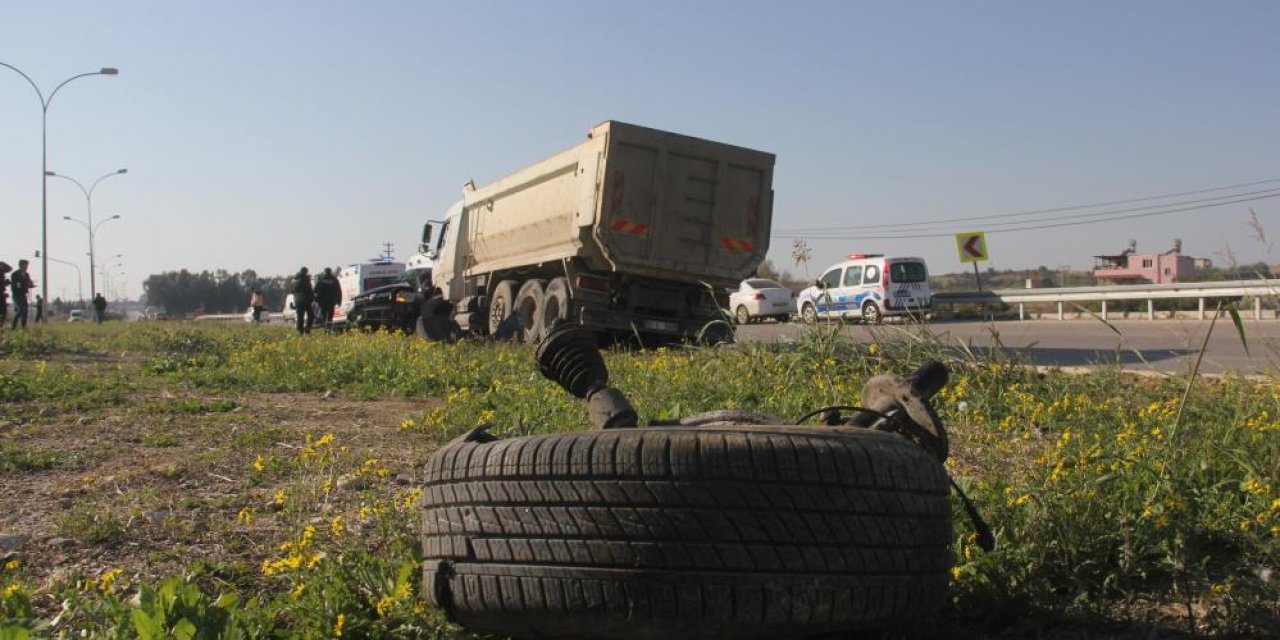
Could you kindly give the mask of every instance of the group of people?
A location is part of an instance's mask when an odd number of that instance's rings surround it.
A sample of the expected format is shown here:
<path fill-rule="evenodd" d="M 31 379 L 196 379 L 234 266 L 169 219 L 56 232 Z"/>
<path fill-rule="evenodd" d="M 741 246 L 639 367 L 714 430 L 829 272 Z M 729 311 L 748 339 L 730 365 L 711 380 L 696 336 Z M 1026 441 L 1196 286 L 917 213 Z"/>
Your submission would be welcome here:
<path fill-rule="evenodd" d="M 325 327 L 331 327 L 336 306 L 342 301 L 342 289 L 337 277 L 331 268 L 326 267 L 321 275 L 315 278 L 314 283 L 307 267 L 302 266 L 294 278 L 292 292 L 294 297 L 295 315 L 295 327 L 300 334 L 309 334 L 312 327 L 317 321 Z"/>
<path fill-rule="evenodd" d="M 21 258 L 16 269 L 4 261 L 0 261 L 0 329 L 7 324 L 11 330 L 27 327 L 31 306 L 28 298 L 35 285 L 28 270 L 29 261 Z M 107 301 L 101 293 L 97 293 L 92 301 L 96 322 L 100 324 L 104 321 Z M 36 293 L 34 305 L 34 323 L 42 323 L 47 321 L 44 314 L 44 297 Z M 8 316 L 10 295 L 12 297 L 13 315 L 11 320 Z"/>
<path fill-rule="evenodd" d="M 22 258 L 16 271 L 6 262 L 0 261 L 0 327 L 4 326 L 8 320 L 9 294 L 13 296 L 13 308 L 14 314 L 10 324 L 10 329 L 16 329 L 20 324 L 23 328 L 27 327 L 29 311 L 28 294 L 35 286 L 28 271 L 29 261 Z M 36 323 L 43 322 L 43 297 L 36 295 Z"/>

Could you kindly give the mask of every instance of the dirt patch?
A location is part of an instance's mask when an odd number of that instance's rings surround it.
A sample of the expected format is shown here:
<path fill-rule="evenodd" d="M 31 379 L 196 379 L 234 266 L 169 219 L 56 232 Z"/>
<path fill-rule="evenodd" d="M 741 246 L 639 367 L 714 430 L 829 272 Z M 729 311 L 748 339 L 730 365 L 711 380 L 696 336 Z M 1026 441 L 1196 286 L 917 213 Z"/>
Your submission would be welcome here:
<path fill-rule="evenodd" d="M 304 446 L 309 434 L 314 440 L 327 433 L 349 460 L 376 459 L 387 472 L 387 487 L 415 485 L 420 469 L 439 442 L 401 428 L 404 419 L 419 417 L 434 401 L 397 398 L 366 401 L 314 394 L 209 394 L 165 390 L 135 394 L 124 404 L 83 414 L 66 414 L 38 418 L 28 423 L 0 422 L 0 448 L 8 461 L 0 465 L 5 488 L 0 494 L 0 533 L 9 535 L 30 576 L 41 586 L 50 587 L 77 573 L 93 576 L 108 568 L 120 568 L 140 578 L 177 574 L 195 562 L 249 573 L 270 550 L 270 525 L 248 534 L 233 527 L 238 511 L 270 503 L 270 495 L 298 477 L 264 480 L 253 471 L 256 458 L 289 458 Z"/>

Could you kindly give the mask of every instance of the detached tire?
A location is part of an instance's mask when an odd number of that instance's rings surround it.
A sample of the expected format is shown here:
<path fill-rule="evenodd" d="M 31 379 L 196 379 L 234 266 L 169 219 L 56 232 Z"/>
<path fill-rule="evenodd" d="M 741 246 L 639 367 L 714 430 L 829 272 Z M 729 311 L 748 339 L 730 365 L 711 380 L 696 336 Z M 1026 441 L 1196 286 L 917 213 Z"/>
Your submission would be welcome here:
<path fill-rule="evenodd" d="M 870 431 L 776 426 L 696 428 L 640 428 L 520 438 L 486 443 L 455 441 L 432 456 L 426 470 L 424 521 L 424 590 L 428 601 L 468 628 L 520 638 L 675 640 L 710 638 L 789 639 L 914 623 L 943 606 L 950 575 L 950 507 L 945 470 L 922 450 L 896 435 Z"/>

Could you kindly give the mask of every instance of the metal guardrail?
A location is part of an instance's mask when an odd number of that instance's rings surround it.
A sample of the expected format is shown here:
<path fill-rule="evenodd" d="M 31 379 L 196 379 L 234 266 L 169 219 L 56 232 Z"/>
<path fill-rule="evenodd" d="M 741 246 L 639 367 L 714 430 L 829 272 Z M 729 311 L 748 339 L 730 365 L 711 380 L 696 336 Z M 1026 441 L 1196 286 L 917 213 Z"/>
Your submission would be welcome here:
<path fill-rule="evenodd" d="M 1280 279 L 1264 279 L 1260 280 L 1180 283 L 1149 285 L 1120 285 L 1031 289 L 1006 289 L 987 291 L 933 293 L 932 300 L 934 305 L 952 305 L 971 304 L 983 306 L 997 304 L 1017 305 L 1020 319 L 1025 319 L 1025 305 L 1031 303 L 1056 303 L 1058 319 L 1064 319 L 1064 305 L 1068 303 L 1100 302 L 1102 316 L 1106 318 L 1108 301 L 1147 300 L 1147 318 L 1154 319 L 1154 301 L 1158 299 L 1198 299 L 1198 318 L 1205 319 L 1205 300 L 1217 298 L 1250 298 L 1254 301 L 1254 319 L 1262 319 L 1262 299 L 1276 299 L 1280 294 Z"/>

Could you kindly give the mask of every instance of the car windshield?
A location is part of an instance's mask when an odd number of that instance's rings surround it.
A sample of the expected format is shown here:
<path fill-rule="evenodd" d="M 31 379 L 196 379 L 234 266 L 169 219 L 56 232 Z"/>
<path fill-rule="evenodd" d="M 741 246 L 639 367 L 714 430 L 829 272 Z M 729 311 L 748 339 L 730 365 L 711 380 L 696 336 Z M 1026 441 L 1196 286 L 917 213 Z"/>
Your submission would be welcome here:
<path fill-rule="evenodd" d="M 775 281 L 766 279 L 750 279 L 745 282 L 750 288 L 755 289 L 782 288 L 782 285 Z"/>
<path fill-rule="evenodd" d="M 890 281 L 896 283 L 915 283 L 927 281 L 927 271 L 924 263 L 911 261 L 912 262 L 894 262 L 889 265 L 890 275 Z"/>

